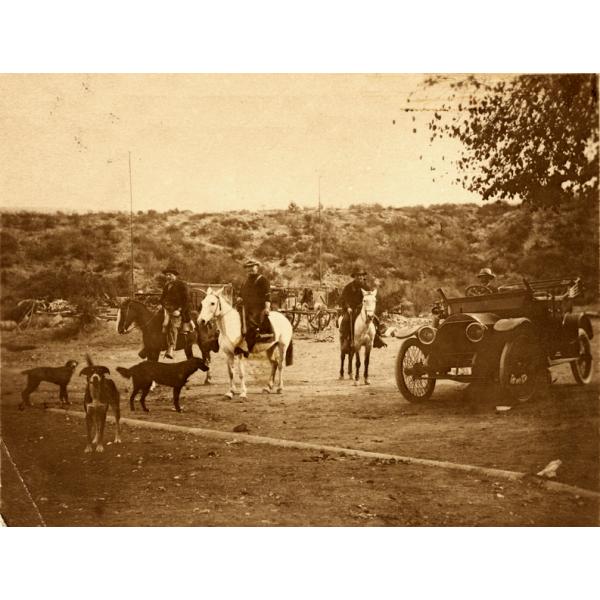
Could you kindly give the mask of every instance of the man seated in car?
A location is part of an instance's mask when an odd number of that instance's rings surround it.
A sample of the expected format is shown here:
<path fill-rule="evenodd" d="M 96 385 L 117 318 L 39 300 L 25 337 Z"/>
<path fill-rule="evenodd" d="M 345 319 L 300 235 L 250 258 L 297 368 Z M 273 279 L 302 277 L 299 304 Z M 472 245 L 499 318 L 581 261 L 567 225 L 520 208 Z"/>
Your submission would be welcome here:
<path fill-rule="evenodd" d="M 479 284 L 488 288 L 494 293 L 498 291 L 497 287 L 491 283 L 496 277 L 490 268 L 486 267 L 481 269 L 477 275 L 477 277 Z"/>

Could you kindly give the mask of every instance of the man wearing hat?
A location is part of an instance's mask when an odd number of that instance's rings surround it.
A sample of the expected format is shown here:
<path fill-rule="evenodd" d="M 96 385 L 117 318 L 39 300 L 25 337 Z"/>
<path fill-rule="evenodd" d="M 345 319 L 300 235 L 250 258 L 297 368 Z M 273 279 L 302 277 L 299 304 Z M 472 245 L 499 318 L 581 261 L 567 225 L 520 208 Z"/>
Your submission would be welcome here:
<path fill-rule="evenodd" d="M 178 330 L 183 322 L 187 323 L 191 320 L 189 301 L 189 294 L 187 286 L 182 280 L 178 279 L 179 274 L 176 268 L 172 267 L 167 267 L 163 272 L 166 278 L 166 282 L 160 299 L 160 303 L 163 307 L 165 312 L 165 318 L 163 322 L 163 332 L 166 332 L 167 340 L 167 350 L 165 354 L 165 358 L 172 359 L 176 346 Z"/>
<path fill-rule="evenodd" d="M 361 269 L 355 269 L 352 273 L 353 280 L 345 286 L 341 294 L 340 303 L 344 313 L 340 326 L 341 333 L 349 337 L 353 342 L 354 330 L 353 325 L 356 318 L 362 309 L 363 297 L 362 289 L 367 290 L 366 279 L 367 274 L 365 270 Z M 373 342 L 373 347 L 378 348 L 387 346 L 380 337 L 378 331 L 379 322 L 376 316 L 374 316 L 374 322 L 376 330 L 375 338 Z"/>
<path fill-rule="evenodd" d="M 257 337 L 264 319 L 269 315 L 271 305 L 270 302 L 270 284 L 266 277 L 259 272 L 259 263 L 253 259 L 249 259 L 244 262 L 244 267 L 247 273 L 247 277 L 240 291 L 240 296 L 238 299 L 238 305 L 242 304 L 242 334 L 244 338 L 239 346 L 246 357 L 252 350 L 256 342 Z"/>
<path fill-rule="evenodd" d="M 480 284 L 489 288 L 493 292 L 497 291 L 496 287 L 492 286 L 491 283 L 496 277 L 490 268 L 486 267 L 481 269 L 477 275 L 477 279 L 479 280 Z"/>

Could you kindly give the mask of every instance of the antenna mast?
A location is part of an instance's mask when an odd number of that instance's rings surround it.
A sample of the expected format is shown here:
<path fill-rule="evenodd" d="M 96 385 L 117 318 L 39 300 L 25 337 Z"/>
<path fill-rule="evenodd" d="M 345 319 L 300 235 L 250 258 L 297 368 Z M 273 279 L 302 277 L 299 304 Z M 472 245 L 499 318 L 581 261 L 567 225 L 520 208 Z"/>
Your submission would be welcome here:
<path fill-rule="evenodd" d="M 133 234 L 133 207 L 132 184 L 131 157 L 131 153 L 129 150 L 129 170 L 130 192 L 130 250 L 131 254 L 130 258 L 131 266 L 130 265 L 131 273 L 131 296 L 133 299 L 135 293 L 134 280 L 134 257 Z"/>
<path fill-rule="evenodd" d="M 322 230 L 321 207 L 321 177 L 319 174 L 318 183 L 318 206 L 319 228 L 319 287 L 323 286 L 322 285 Z"/>

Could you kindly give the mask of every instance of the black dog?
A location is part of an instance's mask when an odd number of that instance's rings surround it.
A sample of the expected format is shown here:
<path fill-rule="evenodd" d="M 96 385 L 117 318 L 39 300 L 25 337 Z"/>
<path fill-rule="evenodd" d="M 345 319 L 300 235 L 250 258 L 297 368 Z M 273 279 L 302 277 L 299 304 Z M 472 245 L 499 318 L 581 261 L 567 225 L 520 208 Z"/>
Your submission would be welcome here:
<path fill-rule="evenodd" d="M 103 452 L 103 436 L 108 406 L 112 407 L 115 415 L 116 429 L 114 443 L 121 443 L 120 434 L 120 396 L 115 384 L 108 376 L 110 372 L 107 367 L 94 365 L 89 357 L 87 357 L 88 366 L 81 370 L 80 376 L 86 376 L 87 380 L 84 398 L 84 409 L 86 416 L 87 437 L 88 442 L 84 452 L 92 452 L 94 445 L 96 452 Z"/>
<path fill-rule="evenodd" d="M 208 368 L 202 359 L 195 357 L 184 361 L 172 364 L 148 361 L 136 364 L 130 368 L 117 367 L 117 371 L 125 378 L 132 378 L 133 384 L 133 389 L 130 399 L 130 409 L 134 412 L 134 398 L 141 389 L 140 403 L 145 412 L 150 412 L 144 401 L 153 382 L 173 388 L 173 401 L 176 412 L 181 412 L 179 401 L 180 392 L 192 374 L 199 369 L 206 372 Z"/>
<path fill-rule="evenodd" d="M 68 398 L 67 387 L 74 372 L 78 364 L 76 360 L 68 360 L 64 366 L 60 367 L 38 367 L 22 371 L 22 374 L 27 375 L 27 383 L 26 388 L 21 392 L 22 401 L 19 405 L 19 409 L 23 410 L 26 404 L 30 406 L 32 405 L 29 397 L 32 392 L 36 390 L 40 383 L 44 381 L 55 384 L 59 386 L 59 398 L 62 406 L 70 404 Z"/>

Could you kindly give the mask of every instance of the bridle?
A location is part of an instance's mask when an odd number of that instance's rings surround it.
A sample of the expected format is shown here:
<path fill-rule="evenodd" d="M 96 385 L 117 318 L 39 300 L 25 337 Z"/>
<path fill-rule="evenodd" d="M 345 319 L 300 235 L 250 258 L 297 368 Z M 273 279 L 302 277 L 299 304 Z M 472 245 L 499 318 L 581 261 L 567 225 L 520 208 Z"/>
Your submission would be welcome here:
<path fill-rule="evenodd" d="M 222 306 L 221 297 L 215 294 L 214 295 L 217 300 L 217 307 L 214 312 L 212 317 L 210 318 L 216 318 L 216 319 L 224 317 L 227 314 L 233 310 L 233 306 L 230 306 L 228 310 L 224 311 Z"/>
<path fill-rule="evenodd" d="M 363 300 L 362 310 L 361 308 L 361 313 L 363 313 L 363 318 L 366 323 L 372 321 L 374 314 L 375 310 L 374 305 L 372 310 L 370 316 L 368 311 L 364 301 Z"/>

